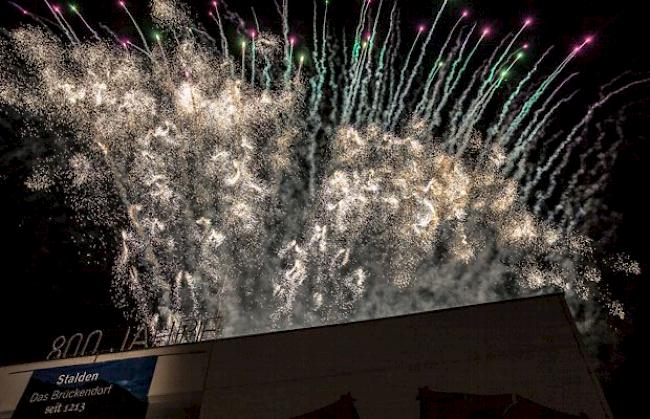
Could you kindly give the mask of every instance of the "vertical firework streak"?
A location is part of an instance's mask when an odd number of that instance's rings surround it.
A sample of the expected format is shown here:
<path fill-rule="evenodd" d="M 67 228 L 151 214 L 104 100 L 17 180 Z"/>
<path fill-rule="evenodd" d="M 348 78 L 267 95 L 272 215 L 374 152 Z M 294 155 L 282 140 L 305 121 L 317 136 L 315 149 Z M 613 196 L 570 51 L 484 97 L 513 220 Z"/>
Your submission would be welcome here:
<path fill-rule="evenodd" d="M 58 134 L 67 145 L 67 153 L 38 169 L 26 183 L 32 189 L 46 189 L 58 182 L 80 199 L 78 210 L 97 222 L 119 225 L 120 250 L 115 265 L 115 303 L 151 329 L 165 329 L 178 317 L 225 316 L 225 334 L 316 324 L 479 302 L 558 289 L 565 292 L 573 305 L 624 315 L 620 304 L 605 298 L 599 265 L 590 240 L 579 235 L 584 212 L 595 210 L 594 191 L 602 186 L 607 166 L 603 158 L 590 168 L 585 157 L 558 201 L 551 201 L 572 156 L 573 143 L 610 99 L 649 81 L 622 82 L 600 98 L 561 140 L 549 157 L 540 161 L 533 152 L 550 126 L 553 113 L 575 95 L 562 92 L 574 73 L 555 83 L 568 65 L 591 40 L 587 39 L 546 75 L 542 63 L 551 53 L 546 49 L 500 105 L 496 101 L 522 63 L 527 45 L 515 47 L 532 21 L 527 18 L 516 32 L 506 36 L 491 50 L 484 48 L 490 29 L 478 31 L 464 10 L 433 49 L 444 20 L 447 1 L 441 1 L 430 29 L 420 26 L 403 58 L 398 8 L 382 13 L 384 2 L 363 1 L 350 46 L 344 31 L 341 41 L 328 21 L 329 1 L 314 7 L 311 61 L 295 53 L 297 38 L 291 33 L 288 0 L 276 5 L 282 21 L 282 37 L 265 32 L 258 23 L 239 40 L 240 51 L 232 54 L 224 25 L 222 3 L 213 2 L 209 14 L 219 34 L 218 51 L 200 39 L 212 39 L 172 0 L 153 0 L 152 16 L 159 29 L 151 46 L 124 2 L 119 4 L 138 31 L 142 46 L 124 40 L 118 47 L 103 40 L 75 7 L 71 10 L 95 41 L 82 41 L 60 11 L 47 3 L 59 29 L 27 27 L 13 31 L 1 41 L 0 91 L 3 103 L 34 119 L 41 129 Z M 595 179 L 593 185 L 577 187 L 580 178 Z M 564 222 L 558 227 L 550 222 L 561 213 Z M 604 150 L 604 134 L 597 139 Z"/>

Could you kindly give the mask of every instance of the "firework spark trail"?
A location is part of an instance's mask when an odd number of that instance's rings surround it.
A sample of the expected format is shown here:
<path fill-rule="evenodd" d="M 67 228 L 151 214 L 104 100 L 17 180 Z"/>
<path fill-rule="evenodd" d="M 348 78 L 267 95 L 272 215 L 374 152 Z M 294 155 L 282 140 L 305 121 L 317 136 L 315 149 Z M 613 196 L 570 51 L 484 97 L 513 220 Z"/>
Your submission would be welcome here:
<path fill-rule="evenodd" d="M 550 118 L 561 105 L 569 100 L 573 95 L 569 95 L 569 99 L 565 98 L 555 103 L 550 110 L 546 111 L 566 84 L 579 74 L 575 72 L 569 75 L 561 82 L 557 86 L 538 109 L 534 113 L 532 118 L 520 135 L 519 138 L 512 148 L 511 154 L 507 164 L 502 171 L 507 177 L 516 164 L 525 160 L 520 157 L 529 148 L 531 143 L 538 133 L 547 123 Z M 514 177 L 517 181 L 521 180 L 520 173 Z M 543 115 L 541 122 L 539 117 Z"/>
<path fill-rule="evenodd" d="M 215 0 L 212 3 L 214 9 L 214 13 L 210 12 L 209 15 L 215 22 L 219 30 L 220 39 L 221 43 L 221 50 L 223 57 L 230 57 L 228 42 L 224 30 L 222 22 L 221 15 L 219 11 L 218 4 Z"/>
<path fill-rule="evenodd" d="M 490 129 L 488 133 L 487 141 L 489 144 L 502 126 L 508 115 L 511 107 L 514 101 L 518 96 L 525 85 L 530 81 L 532 77 L 537 71 L 539 66 L 551 51 L 552 47 L 549 47 L 538 59 L 533 66 L 531 70 L 529 70 L 524 78 L 522 78 L 517 86 L 510 95 L 504 104 L 500 113 L 497 121 Z"/>
<path fill-rule="evenodd" d="M 43 16 L 38 15 L 29 11 L 13 1 L 7 2 L 20 11 L 20 13 L 33 19 L 38 23 L 42 25 L 47 28 L 48 24 L 57 28 L 58 24 L 57 23 Z"/>
<path fill-rule="evenodd" d="M 512 48 L 525 29 L 530 26 L 533 20 L 526 19 L 523 24 L 519 30 L 511 39 L 509 43 L 501 54 L 497 60 L 491 67 L 489 75 L 486 79 L 484 83 L 479 89 L 479 95 L 485 90 L 494 79 L 495 74 L 499 71 L 504 60 L 506 60 L 509 55 Z"/>
<path fill-rule="evenodd" d="M 474 100 L 469 107 L 462 124 L 454 135 L 454 142 L 461 140 L 467 143 L 468 139 L 468 135 L 480 120 L 485 109 L 489 103 L 497 89 L 499 88 L 514 66 L 523 56 L 521 51 L 514 53 L 512 60 L 505 68 L 500 67 L 505 57 L 512 47 L 517 37 L 528 24 L 524 24 L 522 28 L 513 38 L 492 68 L 488 77 L 479 88 Z M 496 69 L 499 73 L 498 79 L 494 82 L 494 73 Z M 459 149 L 464 150 L 463 146 Z"/>
<path fill-rule="evenodd" d="M 375 49 L 372 45 L 370 38 L 367 42 L 368 58 L 365 62 L 364 71 L 365 77 L 362 77 L 359 84 L 355 100 L 357 103 L 356 109 L 353 120 L 357 124 L 362 124 L 367 123 L 365 116 L 369 102 L 368 99 L 370 83 L 372 78 L 374 61 L 373 58 Z"/>
<path fill-rule="evenodd" d="M 405 79 L 406 72 L 409 67 L 412 56 L 418 41 L 424 30 L 424 26 L 420 26 L 415 37 L 399 73 L 399 80 L 393 94 L 393 98 L 390 102 L 390 105 L 384 114 L 384 129 L 389 129 L 393 117 L 400 98 Z"/>
<path fill-rule="evenodd" d="M 392 50 L 389 66 L 388 65 L 389 75 L 386 89 L 387 93 L 387 101 L 381 103 L 377 112 L 377 123 L 383 123 L 387 110 L 386 103 L 391 104 L 396 93 L 397 73 L 398 67 L 397 62 L 400 52 L 402 41 L 402 36 L 401 31 L 397 30 L 395 32 L 395 44 Z M 396 21 L 395 26 L 400 27 L 400 13 L 398 9 L 397 15 L 395 17 Z"/>
<path fill-rule="evenodd" d="M 464 122 L 454 136 L 461 141 L 461 145 L 457 149 L 456 154 L 459 156 L 463 154 L 467 145 L 471 139 L 470 135 L 471 131 L 475 126 L 478 120 L 480 121 L 486 108 L 492 99 L 495 93 L 510 73 L 515 64 L 522 58 L 521 52 L 515 54 L 512 60 L 504 69 L 500 70 L 500 74 L 497 80 L 492 82 L 492 84 L 482 96 L 477 96 L 473 104 L 469 109 L 467 114 L 464 118 Z"/>
<path fill-rule="evenodd" d="M 359 117 L 363 111 L 364 103 L 357 100 L 361 89 L 367 88 L 371 72 L 372 58 L 372 54 L 374 50 L 374 42 L 376 34 L 377 26 L 380 17 L 383 4 L 383 0 L 381 0 L 378 7 L 374 25 L 371 33 L 366 35 L 365 40 L 361 40 L 361 49 L 362 53 L 358 61 L 358 65 L 354 72 L 356 76 L 353 80 L 352 86 L 350 90 L 351 93 L 348 101 L 347 112 L 343 112 L 342 123 L 349 123 L 356 105 Z M 367 93 L 364 91 L 360 101 L 367 100 Z M 364 72 L 369 76 L 363 79 Z"/>
<path fill-rule="evenodd" d="M 467 12 L 463 11 L 449 32 L 447 37 L 442 45 L 436 58 L 434 61 L 424 86 L 420 101 L 418 103 L 414 110 L 415 117 L 420 117 L 426 104 L 435 102 L 435 90 L 434 92 L 434 96 L 429 100 L 428 96 L 431 85 L 443 64 L 441 61 L 442 57 L 446 50 L 456 30 L 460 24 L 467 16 Z M 465 43 L 459 52 L 459 56 L 462 55 Z M 456 68 L 452 66 L 452 71 Z M 470 32 L 470 34 L 473 30 L 473 27 Z"/>
<path fill-rule="evenodd" d="M 327 68 L 325 64 L 327 47 L 327 16 L 330 2 L 326 2 L 323 16 L 322 31 L 320 37 L 316 36 L 313 37 L 313 46 L 312 57 L 317 74 L 317 80 L 312 82 L 311 88 L 315 92 L 310 97 L 310 113 L 309 117 L 312 123 L 316 126 L 314 130 L 319 130 L 321 122 L 319 109 L 322 103 L 323 93 L 323 88 L 325 84 L 327 76 Z M 313 33 L 318 35 L 318 15 L 317 11 L 316 0 L 313 3 L 314 8 L 313 19 Z M 321 45 L 319 48 L 319 38 Z"/>
<path fill-rule="evenodd" d="M 465 59 L 462 66 L 456 74 L 455 70 L 461 59 L 466 46 L 476 26 L 477 25 L 473 25 L 461 47 L 457 60 L 453 62 L 450 73 L 445 81 L 442 99 L 436 104 L 435 110 L 433 110 L 433 104 L 429 104 L 427 108 L 427 114 L 431 114 L 432 109 L 433 113 L 431 117 L 431 128 L 438 127 L 441 121 L 440 116 L 442 110 L 448 102 L 451 95 L 457 86 L 467 68 L 470 61 L 478 49 L 482 41 L 489 32 L 487 29 L 482 30 L 481 35 L 470 52 Z"/>
<path fill-rule="evenodd" d="M 353 99 L 356 95 L 356 88 L 361 75 L 360 73 L 367 50 L 362 44 L 362 35 L 364 26 L 367 19 L 370 7 L 370 1 L 363 1 L 359 17 L 358 23 L 356 27 L 350 57 L 348 70 L 345 75 L 346 82 L 343 91 L 343 99 L 341 115 L 341 121 L 344 125 L 349 122 L 354 105 Z M 347 49 L 344 46 L 344 51 Z"/>
<path fill-rule="evenodd" d="M 372 119 L 372 123 L 379 124 L 382 122 L 386 107 L 385 103 L 391 103 L 393 99 L 395 91 L 395 87 L 397 80 L 396 70 L 397 66 L 397 62 L 402 44 L 402 36 L 400 30 L 394 30 L 392 38 L 390 38 L 389 57 L 386 67 L 386 81 L 380 86 L 379 95 L 380 100 L 376 109 L 373 109 L 374 118 Z M 396 13 L 391 15 L 391 24 L 398 28 L 400 25 L 400 11 L 398 8 Z"/>
<path fill-rule="evenodd" d="M 362 106 L 357 100 L 363 79 L 363 74 L 365 70 L 370 68 L 371 58 L 371 49 L 369 46 L 367 41 L 363 41 L 361 49 L 361 54 L 354 72 L 350 89 L 350 92 L 347 99 L 347 105 L 341 119 L 341 124 L 347 124 L 353 122 L 357 122 L 352 120 L 352 115 L 355 109 L 361 108 Z"/>
<path fill-rule="evenodd" d="M 426 38 L 421 46 L 420 53 L 413 67 L 413 69 L 402 91 L 398 85 L 399 96 L 395 111 L 391 116 L 391 121 L 389 124 L 390 130 L 394 130 L 404 110 L 405 100 L 410 91 L 411 87 L 421 65 L 427 52 L 427 48 L 431 40 L 441 16 L 447 4 L 448 0 L 444 0 L 439 8 L 433 23 L 429 30 Z M 437 61 L 434 61 L 433 67 L 436 68 L 438 65 Z M 442 54 L 443 50 L 442 48 L 439 53 Z"/>
<path fill-rule="evenodd" d="M 94 30 L 79 11 L 77 6 L 75 5 L 71 5 L 70 8 L 73 12 L 82 22 L 86 28 L 90 31 L 93 36 L 97 41 L 101 42 L 101 38 L 100 38 L 98 33 Z"/>
<path fill-rule="evenodd" d="M 453 136 L 453 142 L 456 143 L 460 140 L 467 140 L 465 136 L 476 124 L 477 120 L 473 117 L 479 114 L 479 111 L 486 99 L 491 97 L 495 85 L 494 78 L 495 74 L 502 71 L 501 65 L 508 57 L 512 48 L 519 37 L 530 24 L 530 20 L 526 19 L 520 29 L 514 35 L 494 63 L 493 61 L 494 55 L 490 58 L 484 71 L 489 67 L 489 72 L 479 87 L 466 113 L 460 126 Z M 501 43 L 494 52 L 495 53 L 501 48 Z M 501 84 L 500 76 L 496 83 Z M 505 37 L 502 41 L 503 44 L 508 37 Z"/>
<path fill-rule="evenodd" d="M 456 134 L 459 130 L 459 123 L 464 124 L 466 119 L 464 117 L 465 113 L 465 102 L 474 91 L 475 84 L 482 78 L 486 78 L 491 67 L 499 52 L 507 40 L 510 39 L 511 34 L 504 36 L 496 48 L 494 48 L 489 58 L 480 65 L 478 70 L 473 73 L 467 86 L 462 93 L 456 100 L 451 113 L 451 120 L 449 124 L 446 142 L 449 147 L 454 147 L 458 139 Z M 471 109 L 471 104 L 467 109 Z"/>
<path fill-rule="evenodd" d="M 650 78 L 646 78 L 630 82 L 607 94 L 591 106 L 583 117 L 573 128 L 568 134 L 565 140 L 556 148 L 554 153 L 548 158 L 544 165 L 536 169 L 534 178 L 526 186 L 524 190 L 525 196 L 529 197 L 541 180 L 543 175 L 549 171 L 565 149 L 572 144 L 578 132 L 586 126 L 593 118 L 596 111 L 607 103 L 608 101 L 633 87 L 650 82 Z M 557 187 L 558 175 L 566 165 L 566 161 L 561 164 L 556 166 L 549 177 L 550 181 L 547 188 L 538 199 L 534 207 L 535 213 L 540 213 L 543 205 Z M 585 137 L 579 137 L 578 141 L 583 140 Z"/>
<path fill-rule="evenodd" d="M 322 105 L 323 93 L 323 88 L 325 84 L 327 75 L 327 68 L 325 64 L 326 57 L 327 29 L 327 17 L 329 6 L 329 1 L 325 1 L 325 7 L 323 18 L 322 31 L 320 37 L 321 46 L 319 49 L 318 24 L 318 15 L 317 11 L 316 0 L 314 0 L 313 5 L 314 10 L 313 15 L 313 48 L 312 57 L 318 77 L 310 80 L 310 86 L 313 93 L 310 97 L 310 103 L 309 120 L 311 127 L 312 135 L 310 135 L 310 141 L 308 154 L 309 168 L 309 181 L 308 185 L 310 198 L 314 197 L 316 186 L 317 169 L 316 165 L 317 135 L 322 126 L 321 115 L 319 111 Z"/>
<path fill-rule="evenodd" d="M 489 31 L 484 29 L 474 43 L 475 24 L 455 35 L 462 19 L 455 20 L 422 77 L 423 92 L 413 90 L 447 1 L 443 1 L 424 41 L 422 27 L 402 56 L 399 11 L 394 4 L 389 16 L 381 19 L 382 1 L 376 9 L 364 0 L 349 48 L 345 30 L 338 40 L 327 21 L 329 2 L 313 13 L 312 73 L 301 55 L 293 57 L 297 38 L 290 33 L 288 0 L 276 5 L 282 21 L 282 38 L 264 32 L 255 19 L 249 59 L 245 40 L 240 55 L 231 54 L 217 2 L 209 10 L 220 36 L 220 48 L 214 52 L 206 35 L 172 1 L 154 0 L 151 11 L 158 30 L 152 51 L 130 12 L 123 6 L 142 38 L 143 48 L 118 39 L 124 48 L 103 42 L 79 43 L 72 27 L 51 9 L 67 41 L 38 28 L 17 29 L 0 42 L 0 90 L 2 103 L 40 121 L 49 133 L 64 125 L 69 135 L 60 135 L 71 151 L 27 179 L 26 186 L 44 190 L 59 181 L 93 212 L 86 217 L 118 227 L 121 243 L 114 267 L 115 304 L 151 328 L 164 329 L 181 316 L 225 315 L 225 335 L 332 322 L 486 301 L 556 289 L 565 290 L 572 306 L 604 307 L 615 315 L 625 315 L 618 303 L 608 298 L 590 240 L 579 235 L 580 221 L 599 208 L 595 197 L 606 181 L 608 160 L 602 156 L 590 167 L 598 150 L 614 151 L 599 134 L 595 149 L 582 157 L 565 190 L 555 192 L 565 161 L 555 164 L 561 153 L 574 154 L 597 111 L 612 98 L 649 80 L 638 80 L 603 95 L 539 168 L 530 159 L 531 150 L 549 127 L 552 115 L 576 93 L 559 95 L 574 74 L 554 83 L 585 43 L 573 50 L 527 97 L 524 87 L 534 79 L 543 53 L 501 104 L 495 101 L 521 55 L 512 49 L 528 23 L 502 39 L 485 60 L 472 63 Z M 537 211 L 551 203 L 552 212 L 539 215 L 561 219 L 564 230 L 542 221 L 526 208 L 527 199 L 548 181 L 548 186 L 532 204 Z M 497 103 L 497 117 L 490 121 L 488 109 Z M 98 34 L 73 10 L 94 37 Z M 483 140 L 479 127 L 485 127 L 489 139 Z M 119 203 L 101 206 L 114 196 Z M 257 65 L 264 65 L 260 83 Z M 383 32 L 379 20 L 390 22 Z"/>
<path fill-rule="evenodd" d="M 70 42 L 74 43 L 75 42 L 75 38 L 70 33 L 68 28 L 61 20 L 58 13 L 58 6 L 53 6 L 46 0 L 45 1 L 45 3 L 52 14 L 56 20 L 57 23 L 59 27 L 63 32 L 66 36 Z"/>
<path fill-rule="evenodd" d="M 282 21 L 282 32 L 284 40 L 284 58 L 285 64 L 284 81 L 285 87 L 289 82 L 289 81 L 293 67 L 293 49 L 295 41 L 294 38 L 290 38 L 289 34 L 290 30 L 288 21 L 289 17 L 288 0 L 282 0 L 282 7 L 280 8 L 279 4 L 275 2 L 277 9 Z"/>
<path fill-rule="evenodd" d="M 335 72 L 336 64 L 335 65 L 336 54 L 340 51 L 338 42 L 335 40 L 331 44 L 331 49 L 328 55 L 328 73 L 329 75 L 328 88 L 331 92 L 330 107 L 330 111 L 328 115 L 328 126 L 334 125 L 336 123 L 337 115 L 337 105 L 339 101 L 338 77 L 341 76 Z M 345 60 L 346 55 L 344 55 Z"/>
<path fill-rule="evenodd" d="M 534 93 L 524 104 L 522 108 L 501 137 L 501 144 L 508 144 L 515 132 L 533 108 L 536 103 L 542 96 L 553 82 L 561 73 L 564 69 L 586 45 L 591 42 L 591 38 L 587 37 L 582 44 L 574 48 L 571 52 L 542 83 L 538 89 Z"/>
<path fill-rule="evenodd" d="M 593 147 L 588 147 L 588 152 L 584 154 L 587 158 L 581 160 L 581 165 L 579 170 L 573 173 L 571 180 L 559 201 L 566 203 L 566 208 L 560 208 L 556 206 L 555 211 L 562 214 L 561 224 L 570 232 L 576 231 L 588 216 L 599 216 L 598 211 L 600 200 L 595 197 L 596 194 L 605 190 L 609 179 L 613 174 L 612 170 L 607 169 L 613 166 L 617 159 L 619 149 L 626 139 L 623 126 L 627 120 L 628 110 L 641 102 L 633 101 L 623 105 L 619 110 L 616 117 L 607 118 L 605 123 L 613 124 L 618 138 L 605 149 L 605 139 L 607 135 L 604 129 L 598 133 L 598 140 Z M 631 76 L 632 72 L 625 72 L 601 87 L 601 98 L 604 94 L 604 91 L 625 77 Z M 595 163 L 589 164 L 588 157 L 593 157 Z"/>
<path fill-rule="evenodd" d="M 250 82 L 251 86 L 255 87 L 256 71 L 256 38 L 255 40 L 256 33 L 252 31 L 251 36 L 251 80 Z"/>
<path fill-rule="evenodd" d="M 616 125 L 616 131 L 618 135 L 618 140 L 612 143 L 608 149 L 600 155 L 597 163 L 588 170 L 588 178 L 594 180 L 582 187 L 585 189 L 581 197 L 581 201 L 578 207 L 572 214 L 568 211 L 564 210 L 564 218 L 563 222 L 568 232 L 572 232 L 576 230 L 585 217 L 591 212 L 597 212 L 597 207 L 593 203 L 593 196 L 605 187 L 607 181 L 611 175 L 611 171 L 606 169 L 611 166 L 611 162 L 607 160 L 614 160 L 618 149 L 624 141 L 624 138 L 620 122 L 623 118 L 617 120 Z M 619 116 L 624 115 L 621 109 Z M 575 201 L 579 200 L 575 197 L 571 198 Z"/>
<path fill-rule="evenodd" d="M 369 58 L 366 62 L 365 71 L 367 77 L 363 78 L 361 86 L 361 96 L 355 117 L 355 121 L 358 123 L 367 122 L 367 115 L 370 102 L 368 100 L 369 88 L 373 73 L 372 65 L 373 63 L 372 55 L 375 50 L 375 45 L 378 32 L 378 25 L 380 21 L 381 13 L 383 6 L 383 0 L 381 0 L 379 4 L 377 14 L 375 17 L 373 27 L 369 35 L 366 40 L 368 50 Z M 380 52 L 374 75 L 383 64 L 383 55 L 385 51 L 383 48 Z M 389 32 L 386 36 L 386 43 L 390 36 L 390 29 Z"/>
<path fill-rule="evenodd" d="M 390 60 L 392 55 L 391 51 L 392 45 L 390 42 L 394 35 L 393 31 L 395 22 L 396 6 L 395 2 L 391 11 L 388 30 L 378 57 L 378 64 L 375 71 L 374 77 L 375 81 L 373 99 L 368 111 L 367 121 L 371 123 L 375 123 L 377 110 L 385 95 L 385 89 L 387 84 L 386 79 L 388 76 L 389 71 L 386 71 L 386 59 Z M 388 53 L 388 58 L 386 56 Z"/>
<path fill-rule="evenodd" d="M 573 99 L 577 93 L 577 91 L 575 91 L 557 101 L 548 111 L 541 120 L 534 128 L 528 137 L 521 142 L 522 146 L 514 150 L 513 157 L 508 159 L 508 164 L 502 172 L 503 173 L 509 173 L 515 163 L 518 165 L 517 172 L 511 177 L 517 181 L 521 181 L 526 171 L 525 165 L 532 142 L 544 128 L 558 109 Z"/>
<path fill-rule="evenodd" d="M 120 0 L 119 4 L 124 10 L 132 22 L 138 33 L 143 43 L 145 51 L 151 56 L 151 51 L 149 47 L 148 43 L 141 29 L 136 20 L 131 13 L 126 5 L 126 1 Z"/>
<path fill-rule="evenodd" d="M 364 0 L 360 12 L 360 17 L 356 26 L 351 57 L 352 57 L 351 66 L 354 67 L 359 61 L 362 49 L 362 35 L 369 12 L 370 8 L 371 0 Z"/>
<path fill-rule="evenodd" d="M 575 193 L 575 190 L 580 180 L 589 170 L 587 163 L 590 158 L 600 152 L 603 146 L 603 141 L 608 133 L 602 127 L 603 123 L 599 122 L 595 124 L 595 129 L 598 133 L 595 139 L 593 146 L 589 148 L 586 152 L 580 153 L 579 162 L 579 169 L 574 172 L 566 186 L 554 209 L 547 214 L 546 220 L 550 222 L 554 222 L 559 213 L 563 211 L 564 206 L 569 208 L 569 202 L 571 195 Z M 605 120 L 605 123 L 610 123 L 614 120 L 611 117 Z M 624 118 L 624 115 L 619 115 L 619 118 Z M 583 132 L 583 136 L 588 133 Z"/>
<path fill-rule="evenodd" d="M 76 34 L 74 30 L 65 18 L 59 6 L 54 6 L 53 9 L 54 13 L 58 16 L 63 24 L 67 29 L 70 34 L 76 43 L 80 43 L 80 41 Z"/>

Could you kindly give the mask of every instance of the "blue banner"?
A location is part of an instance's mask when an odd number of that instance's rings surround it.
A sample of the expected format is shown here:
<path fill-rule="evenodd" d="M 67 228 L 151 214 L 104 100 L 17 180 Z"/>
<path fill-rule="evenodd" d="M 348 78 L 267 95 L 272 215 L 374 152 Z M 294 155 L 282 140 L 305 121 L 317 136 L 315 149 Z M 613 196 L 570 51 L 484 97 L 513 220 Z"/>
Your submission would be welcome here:
<path fill-rule="evenodd" d="M 103 419 L 114 418 L 137 419 L 145 417 L 147 408 L 147 398 L 156 364 L 157 357 L 146 357 L 82 365 L 68 366 L 34 371 L 12 418 L 17 419 L 58 418 L 92 418 Z"/>

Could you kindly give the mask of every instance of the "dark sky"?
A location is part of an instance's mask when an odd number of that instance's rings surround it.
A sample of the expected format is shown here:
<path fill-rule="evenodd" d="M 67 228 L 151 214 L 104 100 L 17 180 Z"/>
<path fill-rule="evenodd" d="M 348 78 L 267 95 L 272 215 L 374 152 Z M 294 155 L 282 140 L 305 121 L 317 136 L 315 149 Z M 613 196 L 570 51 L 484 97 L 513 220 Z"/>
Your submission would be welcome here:
<path fill-rule="evenodd" d="M 30 171 L 30 161 L 41 152 L 11 135 L 21 123 L 18 119 L 0 117 L 0 199 L 1 205 L 0 232 L 4 249 L 0 255 L 2 266 L 2 284 L 0 288 L 0 315 L 3 331 L 0 340 L 0 364 L 40 360 L 44 358 L 53 339 L 59 335 L 96 329 L 119 330 L 127 324 L 110 303 L 109 285 L 113 254 L 107 249 L 90 249 L 78 243 L 78 233 L 72 225 L 72 214 L 65 204 L 64 198 L 56 194 L 28 192 L 21 184 Z M 603 0 L 452 0 L 455 10 L 469 9 L 473 17 L 495 29 L 495 39 L 520 25 L 524 17 L 532 16 L 536 21 L 526 38 L 534 49 L 556 44 L 557 51 L 567 51 L 586 34 L 595 35 L 596 42 L 575 63 L 582 73 L 580 81 L 585 87 L 595 87 L 625 70 L 647 74 L 650 66 L 647 50 L 648 34 L 647 18 L 640 10 L 639 2 Z M 647 120 L 642 114 L 629 134 L 631 146 L 624 149 L 620 160 L 614 168 L 608 206 L 621 214 L 616 245 L 642 261 L 642 267 L 647 268 L 649 257 L 645 237 L 649 237 L 650 229 L 646 216 L 649 212 L 643 182 L 650 178 Z M 646 313 L 642 304 L 647 288 L 645 275 L 641 280 L 614 285 L 614 289 L 631 310 L 629 320 L 615 326 L 620 338 L 620 346 L 612 351 L 619 368 L 603 373 L 604 386 L 617 417 L 623 417 L 636 406 L 641 406 L 642 394 L 637 385 L 641 353 L 639 343 Z M 121 34 L 134 34 L 129 22 L 114 0 L 76 1 L 88 21 L 104 22 Z M 251 24 L 250 6 L 255 6 L 262 27 L 279 28 L 279 21 L 271 0 L 229 0 L 229 5 Z M 409 25 L 414 31 L 418 24 L 430 22 L 437 1 L 402 0 L 402 29 L 408 38 Z M 292 25 L 299 37 L 311 31 L 311 0 L 292 0 L 290 4 Z M 336 24 L 349 27 L 355 23 L 359 1 L 332 0 L 331 18 Z M 32 23 L 6 2 L 0 5 L 0 19 L 4 28 L 12 28 L 22 23 Z M 216 35 L 215 29 L 206 17 L 209 1 L 188 2 L 206 27 Z M 49 15 L 42 0 L 24 0 L 17 3 L 41 15 Z M 146 22 L 146 1 L 126 2 L 135 16 Z"/>

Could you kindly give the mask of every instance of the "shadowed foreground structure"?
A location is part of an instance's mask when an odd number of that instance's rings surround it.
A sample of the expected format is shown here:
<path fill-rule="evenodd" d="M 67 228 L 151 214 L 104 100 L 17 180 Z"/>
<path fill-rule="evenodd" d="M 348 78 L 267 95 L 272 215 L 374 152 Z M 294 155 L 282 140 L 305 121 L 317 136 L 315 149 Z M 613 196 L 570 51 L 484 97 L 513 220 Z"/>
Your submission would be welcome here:
<path fill-rule="evenodd" d="M 502 410 L 501 417 L 516 417 L 523 412 L 530 417 L 572 418 L 585 417 L 593 419 L 612 417 L 599 385 L 584 356 L 572 318 L 562 294 L 544 296 L 353 323 L 223 339 L 210 342 L 7 367 L 0 370 L 0 385 L 9 391 L 0 406 L 0 418 L 8 418 L 21 398 L 31 398 L 31 394 L 22 394 L 31 377 L 42 373 L 44 368 L 78 365 L 77 371 L 89 371 L 110 361 L 135 362 L 139 359 L 157 359 L 147 396 L 148 406 L 147 418 L 179 417 L 224 418 L 425 418 L 432 409 L 447 410 L 451 417 L 466 418 Z M 85 400 L 90 408 L 108 399 L 86 397 L 74 401 Z M 45 409 L 52 402 L 33 402 L 30 408 Z M 129 380 L 122 380 L 120 385 L 129 388 Z"/>

